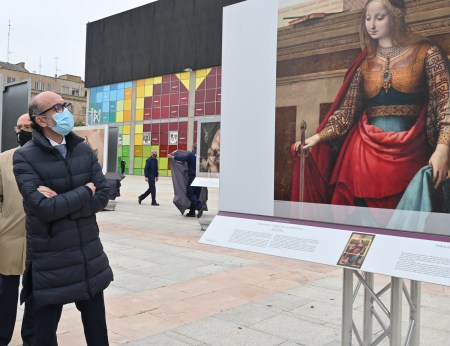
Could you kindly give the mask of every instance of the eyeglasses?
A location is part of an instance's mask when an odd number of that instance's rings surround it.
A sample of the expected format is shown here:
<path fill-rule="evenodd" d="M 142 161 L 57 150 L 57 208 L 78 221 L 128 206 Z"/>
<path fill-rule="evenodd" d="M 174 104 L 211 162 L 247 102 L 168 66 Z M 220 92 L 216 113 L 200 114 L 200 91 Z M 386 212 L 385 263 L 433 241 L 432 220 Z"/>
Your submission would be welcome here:
<path fill-rule="evenodd" d="M 22 130 L 29 132 L 32 132 L 32 125 L 19 125 L 14 127 L 15 132 L 18 132 Z"/>
<path fill-rule="evenodd" d="M 66 109 L 70 112 L 72 112 L 72 107 L 71 103 L 64 103 L 62 104 L 58 103 L 56 104 L 42 112 L 36 115 L 37 116 L 39 116 L 53 109 L 56 113 L 61 113 Z"/>

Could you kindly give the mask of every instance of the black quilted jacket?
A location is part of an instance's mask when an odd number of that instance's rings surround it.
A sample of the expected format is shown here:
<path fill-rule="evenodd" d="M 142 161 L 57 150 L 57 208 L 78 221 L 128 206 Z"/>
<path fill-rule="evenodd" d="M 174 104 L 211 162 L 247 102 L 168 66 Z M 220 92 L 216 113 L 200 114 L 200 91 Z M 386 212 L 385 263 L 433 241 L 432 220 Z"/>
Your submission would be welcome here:
<path fill-rule="evenodd" d="M 32 294 L 37 308 L 52 304 L 62 304 L 89 299 L 106 288 L 113 279 L 113 274 L 99 238 L 99 231 L 95 214 L 103 209 L 108 203 L 109 186 L 102 172 L 96 156 L 88 145 L 79 137 L 72 133 L 66 136 L 67 154 L 65 160 L 42 133 L 33 130 L 33 140 L 15 151 L 13 159 L 15 176 L 24 201 L 24 207 L 27 217 L 26 221 L 27 239 L 27 255 L 26 266 L 23 282 L 24 288 L 21 295 L 22 302 Z M 46 186 L 57 192 L 57 196 L 48 199 L 36 189 L 40 186 Z M 84 185 L 92 181 L 97 188 L 94 197 Z"/>

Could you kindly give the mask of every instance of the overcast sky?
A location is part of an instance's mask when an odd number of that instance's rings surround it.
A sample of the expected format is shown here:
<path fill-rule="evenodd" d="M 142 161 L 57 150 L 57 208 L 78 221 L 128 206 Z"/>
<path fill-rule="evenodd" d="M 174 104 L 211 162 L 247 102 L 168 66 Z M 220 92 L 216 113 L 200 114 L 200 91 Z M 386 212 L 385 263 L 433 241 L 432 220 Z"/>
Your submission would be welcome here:
<path fill-rule="evenodd" d="M 15 63 L 24 62 L 28 71 L 50 76 L 54 76 L 57 68 L 57 75 L 69 74 L 81 76 L 84 81 L 86 29 L 86 24 L 131 9 L 156 1 L 157 0 L 77 0 L 73 1 L 59 0 L 2 0 L 0 7 L 0 61 Z M 293 3 L 306 2 L 310 0 L 280 0 L 280 7 L 289 6 Z M 9 38 L 9 60 L 8 57 L 8 42 L 9 20 L 11 27 Z"/>
<path fill-rule="evenodd" d="M 8 21 L 10 20 L 11 26 L 9 44 L 9 63 L 25 62 L 25 66 L 29 71 L 51 76 L 55 74 L 57 65 L 58 75 L 71 74 L 80 76 L 84 79 L 86 28 L 86 24 L 118 13 L 150 3 L 156 0 L 77 0 L 73 1 L 55 0 L 41 0 L 37 1 L 23 0 L 1 1 L 0 10 L 0 61 L 7 62 L 8 40 Z"/>

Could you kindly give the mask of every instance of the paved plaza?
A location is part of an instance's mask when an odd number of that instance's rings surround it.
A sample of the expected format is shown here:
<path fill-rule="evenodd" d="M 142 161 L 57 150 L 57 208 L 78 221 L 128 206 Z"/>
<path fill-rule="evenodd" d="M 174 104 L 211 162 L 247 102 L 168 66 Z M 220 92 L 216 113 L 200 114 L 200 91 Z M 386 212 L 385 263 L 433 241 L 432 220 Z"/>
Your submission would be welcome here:
<path fill-rule="evenodd" d="M 127 176 L 122 181 L 121 194 L 113 211 L 102 211 L 98 216 L 102 241 L 114 272 L 114 280 L 105 292 L 107 319 L 111 345 L 160 345 L 175 346 L 190 345 L 265 346 L 322 345 L 335 346 L 340 345 L 341 331 L 342 276 L 343 270 L 339 268 L 266 255 L 200 244 L 198 240 L 203 233 L 197 219 L 182 216 L 172 203 L 173 193 L 171 178 L 162 177 L 157 183 L 157 200 L 161 206 L 151 206 L 150 196 L 139 205 L 136 198 L 148 187 L 142 176 Z M 450 345 L 450 289 L 445 286 L 422 284 L 421 345 Z M 79 313 L 73 304 L 65 306 L 58 330 L 58 341 L 60 346 L 86 345 Z M 204 219 L 212 218 L 218 211 L 218 189 L 209 189 L 208 211 L 204 213 Z M 354 320 L 357 325 L 362 326 L 362 297 L 360 293 L 355 300 Z M 11 346 L 21 345 L 20 333 L 21 305 Z M 390 280 L 386 277 L 376 276 L 376 286 L 381 287 Z M 408 327 L 408 307 L 404 305 L 403 331 Z M 380 345 L 389 345 L 389 340 L 384 340 Z M 381 328 L 373 329 L 379 335 Z"/>

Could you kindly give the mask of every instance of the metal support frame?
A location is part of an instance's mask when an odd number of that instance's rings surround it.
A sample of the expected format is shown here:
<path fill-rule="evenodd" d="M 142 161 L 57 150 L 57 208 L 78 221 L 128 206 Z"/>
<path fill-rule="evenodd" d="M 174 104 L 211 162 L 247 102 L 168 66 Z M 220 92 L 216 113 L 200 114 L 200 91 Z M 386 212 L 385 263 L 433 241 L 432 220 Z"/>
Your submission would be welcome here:
<path fill-rule="evenodd" d="M 385 337 L 389 337 L 390 342 L 390 346 L 401 346 L 404 339 L 403 345 L 408 346 L 419 346 L 420 342 L 420 321 L 421 283 L 417 281 L 411 281 L 409 292 L 402 278 L 391 277 L 391 281 L 377 292 L 374 289 L 374 274 L 361 272 L 351 269 L 344 269 L 343 276 L 343 297 L 342 320 L 342 337 L 341 341 L 343 346 L 351 346 L 353 334 L 359 346 L 371 346 L 379 344 Z M 363 321 L 363 330 L 361 335 L 353 319 L 353 306 L 361 285 L 364 286 Z M 406 335 L 402 337 L 402 307 L 403 295 L 409 306 L 409 325 Z M 382 296 L 390 290 L 390 304 L 389 309 L 382 300 Z M 378 332 L 375 338 L 374 324 L 375 320 L 382 330 Z M 357 285 L 353 288 L 353 275 L 358 279 Z M 389 323 L 385 323 L 387 318 Z"/>

